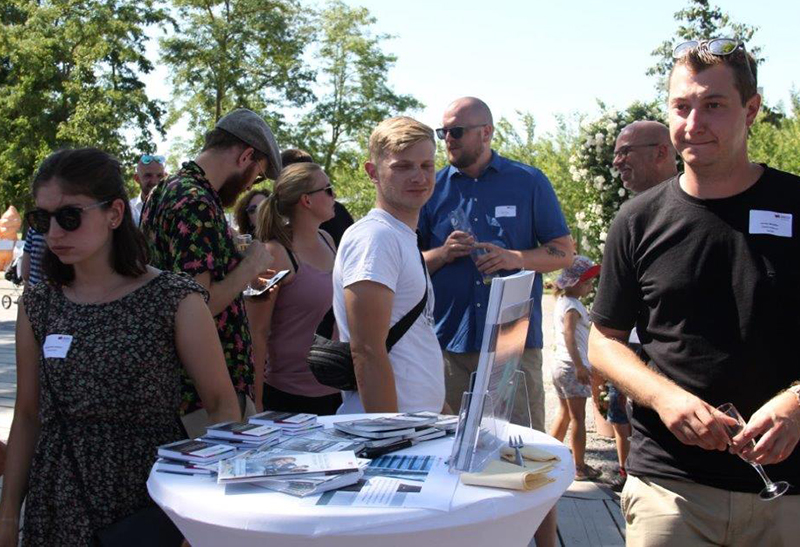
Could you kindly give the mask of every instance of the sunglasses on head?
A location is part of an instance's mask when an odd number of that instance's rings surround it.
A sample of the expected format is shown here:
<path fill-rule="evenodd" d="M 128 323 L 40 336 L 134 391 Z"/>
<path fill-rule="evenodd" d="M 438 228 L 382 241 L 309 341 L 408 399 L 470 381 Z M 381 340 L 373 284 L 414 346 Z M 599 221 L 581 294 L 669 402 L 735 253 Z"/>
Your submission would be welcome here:
<path fill-rule="evenodd" d="M 752 76 L 752 70 L 744 44 L 738 40 L 730 38 L 714 38 L 709 40 L 692 40 L 684 42 L 676 46 L 673 51 L 673 59 L 680 59 L 696 48 L 707 51 L 713 55 L 722 57 L 730 55 L 741 49 L 747 68 Z"/>
<path fill-rule="evenodd" d="M 328 186 L 321 188 L 308 192 L 307 193 L 308 195 L 323 191 L 327 193 L 329 197 L 334 197 L 334 189 L 332 185 L 328 185 Z"/>
<path fill-rule="evenodd" d="M 107 200 L 86 206 L 78 206 L 70 205 L 62 207 L 53 212 L 38 208 L 30 211 L 25 216 L 28 223 L 36 232 L 43 235 L 49 232 L 51 220 L 54 217 L 61 228 L 67 231 L 75 231 L 81 226 L 81 215 L 85 211 L 100 207 L 111 202 L 113 200 Z"/>
<path fill-rule="evenodd" d="M 161 155 L 153 155 L 145 154 L 141 156 L 140 161 L 141 163 L 146 165 L 155 162 L 164 165 L 165 163 L 165 156 Z"/>
<path fill-rule="evenodd" d="M 462 126 L 458 126 L 447 128 L 439 128 L 435 130 L 437 136 L 440 140 L 444 140 L 449 132 L 452 138 L 456 140 L 462 138 L 466 130 L 484 126 L 488 124 L 478 124 L 474 125 Z"/>

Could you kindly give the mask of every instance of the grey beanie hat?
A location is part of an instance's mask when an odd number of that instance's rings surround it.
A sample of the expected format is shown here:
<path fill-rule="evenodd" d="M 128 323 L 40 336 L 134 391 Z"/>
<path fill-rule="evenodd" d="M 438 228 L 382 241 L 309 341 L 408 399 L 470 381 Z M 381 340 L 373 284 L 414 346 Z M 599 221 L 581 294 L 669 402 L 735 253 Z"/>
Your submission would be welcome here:
<path fill-rule="evenodd" d="M 248 109 L 241 108 L 228 113 L 217 122 L 216 128 L 222 129 L 232 134 L 263 154 L 267 157 L 268 163 L 266 174 L 268 178 L 276 180 L 282 169 L 282 164 L 279 149 L 273 134 L 266 122 L 256 113 Z"/>

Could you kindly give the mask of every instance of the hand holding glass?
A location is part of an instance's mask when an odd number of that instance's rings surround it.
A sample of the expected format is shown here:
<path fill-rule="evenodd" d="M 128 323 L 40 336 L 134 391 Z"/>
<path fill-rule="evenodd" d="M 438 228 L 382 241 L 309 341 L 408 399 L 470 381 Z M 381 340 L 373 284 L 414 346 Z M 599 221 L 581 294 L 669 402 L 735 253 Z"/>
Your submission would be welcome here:
<path fill-rule="evenodd" d="M 236 245 L 237 249 L 240 253 L 244 254 L 252 243 L 253 241 L 252 235 L 248 234 L 241 234 L 236 236 Z M 253 288 L 249 282 L 245 288 L 243 292 L 243 296 L 254 296 L 260 294 L 263 292 Z"/>
<path fill-rule="evenodd" d="M 763 500 L 772 500 L 778 498 L 786 492 L 791 485 L 784 481 L 772 482 L 764 471 L 762 465 L 747 461 L 759 474 L 765 484 L 765 488 L 760 492 L 759 497 Z M 736 425 L 723 424 L 731 439 L 744 429 L 746 423 L 735 407 L 732 403 L 726 403 L 716 408 L 717 410 L 730 417 L 736 420 Z M 754 439 L 751 443 L 754 447 L 756 443 Z"/>

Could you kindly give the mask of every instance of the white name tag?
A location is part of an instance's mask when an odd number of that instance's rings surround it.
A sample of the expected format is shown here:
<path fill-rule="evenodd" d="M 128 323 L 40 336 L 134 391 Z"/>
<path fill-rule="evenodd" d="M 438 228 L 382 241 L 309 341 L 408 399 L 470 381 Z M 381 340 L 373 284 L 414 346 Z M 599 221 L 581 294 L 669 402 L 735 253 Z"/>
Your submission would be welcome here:
<path fill-rule="evenodd" d="M 511 205 L 509 206 L 497 206 L 495 210 L 495 218 L 506 217 L 516 217 L 516 206 Z"/>
<path fill-rule="evenodd" d="M 71 335 L 59 334 L 52 334 L 47 336 L 43 346 L 44 358 L 58 358 L 62 359 L 66 357 L 72 342 L 73 338 Z"/>
<path fill-rule="evenodd" d="M 792 214 L 761 210 L 751 210 L 749 221 L 749 234 L 761 234 L 772 235 L 782 237 L 792 237 Z"/>

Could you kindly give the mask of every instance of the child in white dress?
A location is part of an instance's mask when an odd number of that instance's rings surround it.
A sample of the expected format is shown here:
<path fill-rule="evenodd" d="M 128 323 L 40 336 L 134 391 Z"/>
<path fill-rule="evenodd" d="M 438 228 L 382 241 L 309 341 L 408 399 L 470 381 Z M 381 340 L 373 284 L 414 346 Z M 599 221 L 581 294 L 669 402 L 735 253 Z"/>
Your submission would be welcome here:
<path fill-rule="evenodd" d="M 556 302 L 554 312 L 554 324 L 556 348 L 552 378 L 560 403 L 557 415 L 549 434 L 562 442 L 571 423 L 570 443 L 576 467 L 575 480 L 596 479 L 601 473 L 584 462 L 586 439 L 585 416 L 586 399 L 591 397 L 591 366 L 587 358 L 590 323 L 588 312 L 580 300 L 591 292 L 594 280 L 600 271 L 600 267 L 584 256 L 576 256 L 571 266 L 563 270 L 556 281 Z"/>

